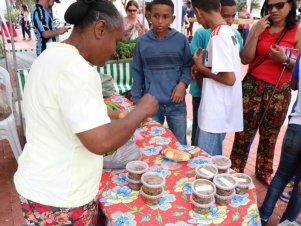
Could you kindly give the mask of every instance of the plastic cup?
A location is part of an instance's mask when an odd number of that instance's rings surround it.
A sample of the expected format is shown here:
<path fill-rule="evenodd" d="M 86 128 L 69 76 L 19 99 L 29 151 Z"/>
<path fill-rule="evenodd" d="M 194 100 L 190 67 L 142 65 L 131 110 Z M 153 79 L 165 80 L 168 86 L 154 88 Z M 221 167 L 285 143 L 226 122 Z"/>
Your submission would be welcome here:
<path fill-rule="evenodd" d="M 221 205 L 229 205 L 231 202 L 232 198 L 235 194 L 235 193 L 234 189 L 232 194 L 228 196 L 224 196 L 216 194 L 215 193 L 215 198 L 217 202 Z"/>
<path fill-rule="evenodd" d="M 141 189 L 142 185 L 141 181 L 139 179 L 138 181 L 130 179 L 128 176 L 128 175 L 127 173 L 126 178 L 128 182 L 129 187 L 133 190 L 138 191 Z"/>
<path fill-rule="evenodd" d="M 146 194 L 143 190 L 142 188 L 140 191 L 140 193 L 142 196 L 142 200 L 148 205 L 154 205 L 158 204 L 160 200 L 163 195 L 164 191 L 164 189 L 162 189 L 162 192 L 160 194 L 156 195 L 155 196 Z"/>
<path fill-rule="evenodd" d="M 148 169 L 148 164 L 146 162 L 142 161 L 132 161 L 128 163 L 127 162 L 126 168 L 128 172 L 128 178 L 132 180 L 136 180 L 136 181 L 140 180 L 142 176 Z"/>
<path fill-rule="evenodd" d="M 195 202 L 199 203 L 200 204 L 207 204 L 212 202 L 212 199 L 214 199 L 214 195 L 216 192 L 216 188 L 214 184 L 210 181 L 205 179 L 197 179 L 192 182 L 192 196 Z"/>
<path fill-rule="evenodd" d="M 240 194 L 245 194 L 249 188 L 252 184 L 253 183 L 251 177 L 249 175 L 241 173 L 236 173 L 231 175 L 235 178 L 236 182 L 237 180 L 236 193 L 242 195 Z"/>
<path fill-rule="evenodd" d="M 223 196 L 230 196 L 234 191 L 237 184 L 237 182 L 233 176 L 229 174 L 225 173 L 223 174 L 219 174 L 214 177 L 213 181 L 216 187 L 216 194 Z"/>
<path fill-rule="evenodd" d="M 221 155 L 216 155 L 211 158 L 212 164 L 213 164 L 217 167 L 218 171 L 218 173 L 228 173 L 229 171 L 230 166 L 231 168 L 231 160 L 225 156 Z"/>
<path fill-rule="evenodd" d="M 193 199 L 193 195 L 192 197 L 191 195 L 190 200 L 192 204 L 192 208 L 194 212 L 195 211 L 197 213 L 201 214 L 205 214 L 209 212 L 210 208 L 215 202 L 215 198 L 213 197 L 212 201 L 210 203 L 206 204 L 200 204 Z"/>
<path fill-rule="evenodd" d="M 214 176 L 218 173 L 218 169 L 214 165 L 206 163 L 205 164 L 199 165 L 196 169 L 196 179 L 202 179 L 213 180 Z"/>
<path fill-rule="evenodd" d="M 157 195 L 161 193 L 162 191 L 162 189 L 165 184 L 165 179 L 163 175 L 159 173 L 155 172 L 147 172 L 143 174 L 141 178 L 141 181 L 143 185 L 143 192 L 149 195 Z"/>

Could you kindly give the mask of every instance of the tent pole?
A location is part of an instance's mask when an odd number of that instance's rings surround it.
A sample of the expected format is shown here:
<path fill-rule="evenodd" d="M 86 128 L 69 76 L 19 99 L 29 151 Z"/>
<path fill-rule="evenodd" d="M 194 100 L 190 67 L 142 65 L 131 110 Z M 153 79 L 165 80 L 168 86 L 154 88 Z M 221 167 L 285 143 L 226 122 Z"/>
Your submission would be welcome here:
<path fill-rule="evenodd" d="M 8 1 L 9 0 L 6 0 L 6 4 L 7 12 L 9 23 L 9 27 L 11 42 L 12 46 L 13 62 L 14 72 L 16 83 L 17 97 L 19 113 L 20 120 L 21 126 L 21 130 L 23 138 L 23 145 L 24 145 L 26 140 L 23 126 L 23 122 L 21 105 L 20 98 L 21 97 L 20 92 L 19 80 L 17 71 L 17 67 L 15 50 L 15 46 L 13 34 L 12 25 L 11 11 L 11 7 Z"/>
<path fill-rule="evenodd" d="M 3 50 L 4 50 L 3 52 L 5 60 L 6 68 L 7 72 L 9 70 L 8 65 L 6 50 L 5 45 L 5 38 L 3 30 L 3 23 L 1 15 L 0 16 L 0 22 L 1 30 L 3 45 Z"/>

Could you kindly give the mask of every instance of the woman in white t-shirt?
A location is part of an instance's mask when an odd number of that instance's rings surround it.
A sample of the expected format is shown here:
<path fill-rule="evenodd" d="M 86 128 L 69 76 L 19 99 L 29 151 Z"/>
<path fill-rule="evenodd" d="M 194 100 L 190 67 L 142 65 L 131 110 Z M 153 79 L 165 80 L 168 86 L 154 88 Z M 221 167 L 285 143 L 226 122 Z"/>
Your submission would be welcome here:
<path fill-rule="evenodd" d="M 24 111 L 27 128 L 27 142 L 22 154 L 18 160 L 19 164 L 14 180 L 17 191 L 19 193 L 24 217 L 28 225 L 62 225 L 95 225 L 93 220 L 97 210 L 97 195 L 102 172 L 103 154 L 116 149 L 128 141 L 131 136 L 142 121 L 156 112 L 158 107 L 157 102 L 151 95 L 144 96 L 131 112 L 126 115 L 115 113 L 117 120 L 111 121 L 112 115 L 108 115 L 106 106 L 103 99 L 100 76 L 90 64 L 101 66 L 114 54 L 117 42 L 121 40 L 123 35 L 123 26 L 122 17 L 111 2 L 104 0 L 78 0 L 67 9 L 65 16 L 65 21 L 74 25 L 71 35 L 64 43 L 50 43 L 47 49 L 36 59 L 31 68 L 24 92 Z"/>

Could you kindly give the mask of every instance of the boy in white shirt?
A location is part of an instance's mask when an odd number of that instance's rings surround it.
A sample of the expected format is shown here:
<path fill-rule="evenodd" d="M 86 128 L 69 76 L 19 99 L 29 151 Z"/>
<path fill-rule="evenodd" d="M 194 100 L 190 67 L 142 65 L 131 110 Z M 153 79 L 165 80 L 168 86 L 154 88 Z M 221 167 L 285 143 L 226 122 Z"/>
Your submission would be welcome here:
<path fill-rule="evenodd" d="M 203 79 L 202 90 L 202 94 L 200 107 L 198 113 L 198 124 L 200 129 L 200 133 L 198 139 L 198 146 L 211 155 L 222 155 L 222 145 L 226 132 L 234 132 L 243 130 L 243 117 L 242 98 L 241 75 L 240 69 L 239 44 L 234 32 L 229 25 L 225 22 L 220 13 L 220 9 L 221 5 L 219 0 L 192 0 L 192 4 L 196 13 L 198 22 L 206 29 L 211 28 L 212 30 L 211 36 L 206 50 L 198 48 L 193 57 L 195 66 L 191 70 L 198 83 Z M 205 55 L 205 60 L 204 65 L 202 62 L 203 55 Z"/>

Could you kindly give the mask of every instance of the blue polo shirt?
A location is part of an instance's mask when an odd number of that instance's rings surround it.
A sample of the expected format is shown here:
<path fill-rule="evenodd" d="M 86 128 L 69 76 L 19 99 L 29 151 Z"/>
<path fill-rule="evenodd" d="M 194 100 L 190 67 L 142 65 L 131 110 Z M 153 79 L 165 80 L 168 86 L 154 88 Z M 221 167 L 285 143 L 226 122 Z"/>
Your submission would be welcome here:
<path fill-rule="evenodd" d="M 49 38 L 44 38 L 42 37 L 42 33 L 48 30 L 56 30 L 56 29 L 53 25 L 53 20 L 49 13 L 48 9 L 44 6 L 37 4 L 33 7 L 32 14 L 32 23 L 37 40 L 36 47 L 36 51 L 37 55 L 40 55 L 42 51 L 46 50 L 46 44 L 50 42 L 58 42 L 59 40 L 59 36 L 57 36 Z"/>

